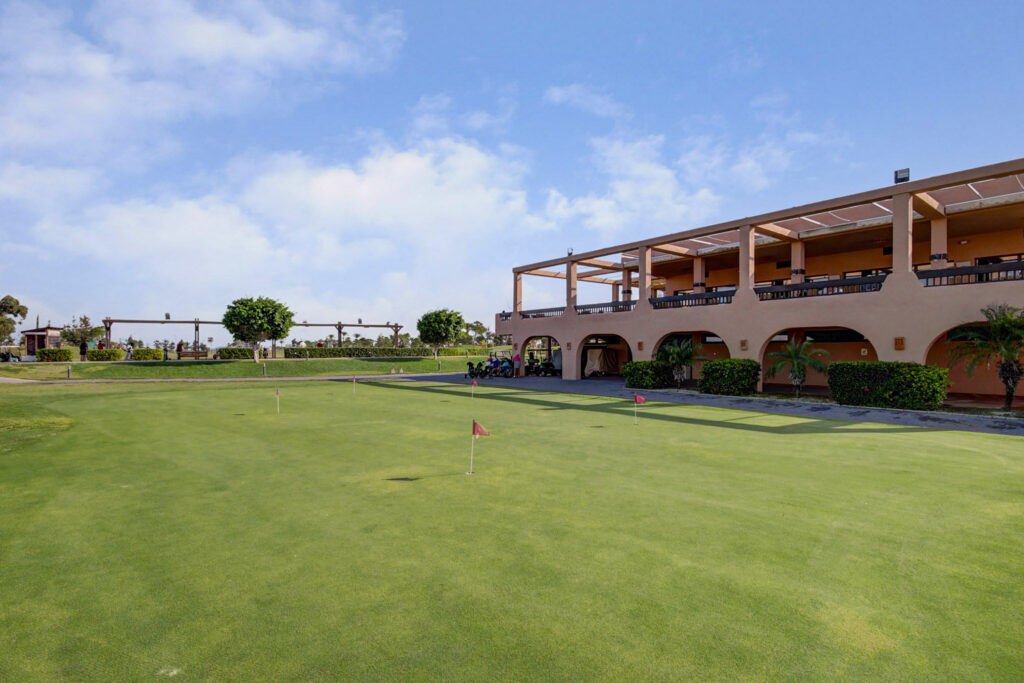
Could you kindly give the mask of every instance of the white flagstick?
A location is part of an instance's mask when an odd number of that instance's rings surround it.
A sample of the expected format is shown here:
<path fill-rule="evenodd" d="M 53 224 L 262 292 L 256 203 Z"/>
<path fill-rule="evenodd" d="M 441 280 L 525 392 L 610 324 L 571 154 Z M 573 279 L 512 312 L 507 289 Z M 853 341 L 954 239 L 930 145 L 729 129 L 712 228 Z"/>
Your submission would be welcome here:
<path fill-rule="evenodd" d="M 471 463 L 469 472 L 466 473 L 470 475 L 474 474 L 473 469 L 473 465 L 475 445 L 476 435 L 475 433 L 471 438 Z"/>
<path fill-rule="evenodd" d="M 276 393 L 277 409 L 277 413 L 280 414 L 280 396 L 279 389 L 277 389 Z"/>
<path fill-rule="evenodd" d="M 353 394 L 355 394 L 356 388 L 356 378 L 354 377 L 352 378 Z"/>
<path fill-rule="evenodd" d="M 638 425 L 637 418 L 637 405 L 638 405 L 635 399 L 634 400 L 634 425 Z"/>

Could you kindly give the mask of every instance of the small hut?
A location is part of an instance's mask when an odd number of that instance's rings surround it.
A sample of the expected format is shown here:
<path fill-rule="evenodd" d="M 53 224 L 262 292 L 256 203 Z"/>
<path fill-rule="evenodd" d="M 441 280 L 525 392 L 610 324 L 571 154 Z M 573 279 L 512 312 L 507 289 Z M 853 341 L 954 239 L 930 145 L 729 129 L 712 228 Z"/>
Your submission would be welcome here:
<path fill-rule="evenodd" d="M 38 349 L 51 348 L 59 348 L 61 345 L 61 329 L 56 327 L 48 326 L 44 327 L 27 330 L 21 332 L 25 339 L 27 355 L 34 356 Z"/>

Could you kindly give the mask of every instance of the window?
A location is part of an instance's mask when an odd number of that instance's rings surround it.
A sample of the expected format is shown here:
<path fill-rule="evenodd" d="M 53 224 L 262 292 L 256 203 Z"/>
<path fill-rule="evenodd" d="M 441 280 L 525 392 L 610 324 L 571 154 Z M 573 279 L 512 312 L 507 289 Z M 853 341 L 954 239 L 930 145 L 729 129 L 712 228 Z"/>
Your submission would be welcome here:
<path fill-rule="evenodd" d="M 821 275 L 805 276 L 805 282 L 815 282 L 826 281 L 830 279 L 828 274 L 822 274 Z"/>
<path fill-rule="evenodd" d="M 1024 255 L 1020 254 L 1010 254 L 1006 255 L 985 257 L 979 257 L 975 259 L 975 265 L 988 265 L 1009 262 L 1021 261 L 1024 260 Z"/>
<path fill-rule="evenodd" d="M 873 268 L 857 270 L 845 271 L 843 274 L 843 279 L 847 279 L 872 276 L 891 273 L 891 267 L 884 267 L 882 268 Z"/>

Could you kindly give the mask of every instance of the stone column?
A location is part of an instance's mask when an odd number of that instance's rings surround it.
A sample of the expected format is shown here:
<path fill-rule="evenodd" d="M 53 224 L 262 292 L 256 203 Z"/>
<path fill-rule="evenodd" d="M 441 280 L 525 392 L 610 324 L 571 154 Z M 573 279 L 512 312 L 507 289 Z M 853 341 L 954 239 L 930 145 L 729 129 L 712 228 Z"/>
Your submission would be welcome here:
<path fill-rule="evenodd" d="M 893 196 L 892 253 L 892 272 L 898 279 L 912 273 L 913 221 L 912 197 L 908 192 Z"/>
<path fill-rule="evenodd" d="M 791 243 L 791 271 L 790 282 L 793 284 L 803 283 L 805 281 L 806 271 L 805 260 L 806 262 L 805 243 L 799 240 L 796 240 Z"/>
<path fill-rule="evenodd" d="M 650 309 L 650 304 L 649 299 L 652 295 L 651 283 L 652 277 L 651 273 L 652 257 L 652 250 L 647 246 L 638 247 L 639 265 L 638 280 L 637 309 Z"/>
<path fill-rule="evenodd" d="M 752 226 L 743 226 L 739 231 L 739 257 L 737 291 L 737 296 L 741 298 L 753 298 L 753 289 L 755 281 L 755 234 Z"/>
<path fill-rule="evenodd" d="M 703 257 L 697 257 L 693 259 L 693 289 L 695 293 L 702 293 L 706 292 L 706 277 L 705 262 Z"/>
<path fill-rule="evenodd" d="M 939 269 L 949 267 L 947 226 L 948 224 L 947 218 L 944 217 L 930 220 L 930 264 L 932 269 Z"/>
<path fill-rule="evenodd" d="M 575 308 L 577 301 L 577 263 L 571 260 L 566 266 L 566 315 L 575 315 Z"/>
<path fill-rule="evenodd" d="M 522 309 L 522 283 L 523 277 L 522 273 L 516 272 L 514 275 L 514 281 L 513 302 L 512 313 L 519 313 Z"/>

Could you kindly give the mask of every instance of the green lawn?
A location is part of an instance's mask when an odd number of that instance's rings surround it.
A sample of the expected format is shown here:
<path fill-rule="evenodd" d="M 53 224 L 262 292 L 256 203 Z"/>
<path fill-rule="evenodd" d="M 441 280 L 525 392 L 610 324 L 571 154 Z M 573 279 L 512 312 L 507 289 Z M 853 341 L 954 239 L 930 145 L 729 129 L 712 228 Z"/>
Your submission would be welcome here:
<path fill-rule="evenodd" d="M 234 378 L 263 376 L 263 363 L 238 360 L 230 361 L 108 362 L 71 363 L 71 379 L 146 379 L 169 378 Z M 309 377 L 339 375 L 390 374 L 392 369 L 409 373 L 425 373 L 438 371 L 438 362 L 431 358 L 333 358 L 325 359 L 269 361 L 265 363 L 267 376 L 288 377 Z M 67 379 L 67 363 L 6 363 L 0 365 L 0 376 L 19 379 L 50 380 Z M 466 357 L 439 357 L 442 372 L 466 371 Z"/>
<path fill-rule="evenodd" d="M 179 680 L 397 680 L 874 679 L 1021 679 L 1024 666 L 1024 439 L 648 403 L 634 427 L 630 402 L 481 386 L 471 401 L 468 387 L 407 382 L 357 384 L 319 382 L 281 385 L 281 415 L 275 414 L 273 384 L 0 386 L 0 680 L 124 680 L 179 674 Z M 476 442 L 476 475 L 466 477 L 473 417 L 494 434 Z"/>

